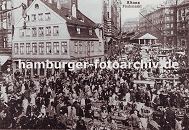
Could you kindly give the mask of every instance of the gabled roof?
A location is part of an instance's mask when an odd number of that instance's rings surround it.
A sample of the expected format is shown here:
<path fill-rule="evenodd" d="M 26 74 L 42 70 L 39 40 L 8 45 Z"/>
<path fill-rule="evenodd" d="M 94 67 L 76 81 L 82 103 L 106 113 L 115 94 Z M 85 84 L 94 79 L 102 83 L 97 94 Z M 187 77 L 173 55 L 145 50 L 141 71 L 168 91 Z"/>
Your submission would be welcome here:
<path fill-rule="evenodd" d="M 67 22 L 69 24 L 73 24 L 82 26 L 95 27 L 95 23 L 91 20 L 88 18 L 78 10 L 77 11 L 77 18 L 73 17 L 68 14 L 70 14 L 69 9 L 61 7 L 63 8 L 59 9 L 58 9 L 56 5 L 57 4 L 52 4 L 45 1 L 41 0 L 42 2 L 54 11 L 59 15 L 64 18 Z M 69 15 L 71 18 L 68 18 Z"/>
<path fill-rule="evenodd" d="M 157 38 L 154 36 L 148 33 L 144 34 L 145 33 L 140 34 L 142 33 L 137 33 L 136 35 L 131 38 L 132 39 L 152 39 L 156 40 Z"/>
<path fill-rule="evenodd" d="M 157 38 L 154 36 L 148 33 L 146 33 L 146 34 L 138 38 L 139 39 L 152 39 L 156 40 Z"/>

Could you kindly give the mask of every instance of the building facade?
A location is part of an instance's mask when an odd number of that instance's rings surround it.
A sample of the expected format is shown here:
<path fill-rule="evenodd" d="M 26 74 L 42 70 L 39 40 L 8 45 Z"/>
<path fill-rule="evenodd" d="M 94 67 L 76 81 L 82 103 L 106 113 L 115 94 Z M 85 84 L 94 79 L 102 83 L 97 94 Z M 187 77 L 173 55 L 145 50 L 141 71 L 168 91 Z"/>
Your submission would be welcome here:
<path fill-rule="evenodd" d="M 140 16 L 139 23 L 139 29 L 140 33 L 150 33 L 158 38 L 158 42 L 162 43 L 163 44 L 168 46 L 172 46 L 174 43 L 175 30 L 174 27 L 175 22 L 174 21 L 174 8 L 173 6 L 170 6 L 166 7 L 162 7 L 151 12 L 147 13 L 143 15 L 141 11 L 142 16 Z"/>
<path fill-rule="evenodd" d="M 0 11 L 2 11 L 2 13 L 0 15 L 0 47 L 3 48 L 9 48 L 11 47 L 12 33 L 12 15 L 11 11 L 6 11 L 12 9 L 12 5 L 11 0 L 1 0 L 0 5 Z"/>
<path fill-rule="evenodd" d="M 37 69 L 21 70 L 18 66 L 18 60 L 35 62 L 38 61 L 46 61 L 47 59 L 50 61 L 75 61 L 82 60 L 93 61 L 97 59 L 102 61 L 104 54 L 104 47 L 103 43 L 99 42 L 99 39 L 95 31 L 97 27 L 95 23 L 80 12 L 77 7 L 77 1 L 69 1 L 71 6 L 67 8 L 59 1 L 54 2 L 50 0 L 49 1 L 41 0 L 34 0 L 31 4 L 26 11 L 27 17 L 20 20 L 15 26 L 15 31 L 14 35 L 12 51 L 13 65 L 13 70 L 18 70 L 24 72 L 24 74 L 34 75 L 35 74 L 40 75 L 44 75 L 51 70 L 43 69 Z M 51 73 L 56 70 L 53 69 Z"/>
<path fill-rule="evenodd" d="M 122 31 L 127 33 L 138 32 L 139 25 L 139 21 L 137 20 L 132 19 L 134 20 L 129 20 L 124 23 L 122 29 Z"/>
<path fill-rule="evenodd" d="M 187 15 L 189 12 L 189 0 L 185 0 L 180 4 L 178 5 L 177 20 L 178 24 L 177 28 L 178 26 L 178 46 L 179 48 L 183 48 L 186 49 L 188 42 L 187 44 L 188 32 L 188 27 L 187 29 L 188 20 L 186 19 Z"/>
<path fill-rule="evenodd" d="M 120 31 L 121 23 L 121 1 L 119 0 L 104 0 L 103 7 L 103 23 L 104 31 L 105 47 L 105 52 L 107 53 L 111 53 L 112 51 L 108 48 L 112 48 L 112 46 L 116 46 L 114 45 L 119 43 L 115 43 L 119 41 L 117 41 L 118 34 L 119 36 L 121 29 Z M 115 42 L 113 42 L 114 40 Z"/>

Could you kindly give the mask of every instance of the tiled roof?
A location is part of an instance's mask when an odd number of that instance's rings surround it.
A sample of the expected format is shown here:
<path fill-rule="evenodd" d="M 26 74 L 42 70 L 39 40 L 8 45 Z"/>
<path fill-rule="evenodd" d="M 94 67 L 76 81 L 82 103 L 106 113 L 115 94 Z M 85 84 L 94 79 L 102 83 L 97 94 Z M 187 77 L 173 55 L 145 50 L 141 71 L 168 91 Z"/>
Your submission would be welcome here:
<path fill-rule="evenodd" d="M 88 18 L 78 10 L 77 11 L 77 18 L 70 16 L 72 18 L 68 18 L 69 14 L 70 14 L 69 9 L 61 7 L 63 8 L 59 9 L 58 9 L 56 5 L 57 4 L 52 4 L 45 1 L 41 1 L 44 3 L 50 8 L 62 17 L 68 22 L 66 23 L 78 25 L 82 26 L 95 27 L 95 23 L 91 20 Z M 81 21 L 82 20 L 84 21 Z"/>
<path fill-rule="evenodd" d="M 69 33 L 71 37 L 77 39 L 84 38 L 88 38 L 97 40 L 98 37 L 97 36 L 94 30 L 93 29 L 92 35 L 89 35 L 89 28 L 80 28 L 80 32 L 82 33 L 78 34 L 76 28 L 76 27 L 73 26 L 68 24 L 67 26 L 68 28 Z"/>

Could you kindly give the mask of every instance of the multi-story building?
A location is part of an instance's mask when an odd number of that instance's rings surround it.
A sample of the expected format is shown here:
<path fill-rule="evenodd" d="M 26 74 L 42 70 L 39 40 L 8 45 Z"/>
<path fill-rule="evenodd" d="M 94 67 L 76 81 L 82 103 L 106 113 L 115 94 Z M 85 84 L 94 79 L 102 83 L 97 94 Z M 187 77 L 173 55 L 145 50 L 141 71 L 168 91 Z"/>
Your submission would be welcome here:
<path fill-rule="evenodd" d="M 1 0 L 0 5 L 0 10 L 2 13 L 0 15 L 0 48 L 6 48 L 11 47 L 12 33 L 12 15 L 11 11 L 7 11 L 13 8 L 12 7 L 11 0 Z"/>
<path fill-rule="evenodd" d="M 0 71 L 6 71 L 8 67 L 11 63 L 12 62 L 8 62 L 11 60 L 11 51 L 12 35 L 12 14 L 10 10 L 12 9 L 12 5 L 11 0 L 1 0 L 0 3 L 0 13 L 1 11 L 0 16 Z"/>
<path fill-rule="evenodd" d="M 96 27 L 97 27 L 95 23 L 79 11 L 77 7 L 77 0 L 67 1 L 69 3 L 63 3 L 59 0 L 55 2 L 51 0 L 35 0 L 31 4 L 26 11 L 26 17 L 21 19 L 15 26 L 15 31 L 14 35 L 12 51 L 13 65 L 13 70 L 18 70 L 18 60 L 35 62 L 38 61 L 46 61 L 47 59 L 50 61 L 75 61 L 83 59 L 84 60 L 92 61 L 97 59 L 100 60 L 104 57 L 104 53 L 103 49 L 104 47 L 103 43 L 99 42 L 99 39 L 95 32 Z M 21 70 L 28 74 L 32 74 L 45 75 L 48 69 L 30 69 L 28 70 Z"/>
<path fill-rule="evenodd" d="M 107 49 L 111 48 L 113 48 L 108 45 L 113 45 L 114 47 L 114 44 L 108 42 L 112 41 L 117 41 L 117 39 L 116 39 L 120 32 L 121 22 L 120 18 L 121 16 L 121 11 L 120 7 L 121 1 L 119 0 L 104 0 L 103 7 L 103 22 L 104 30 L 105 46 L 105 52 L 109 53 L 107 52 L 111 51 L 110 52 L 112 51 Z M 116 42 L 114 43 L 117 44 Z"/>
<path fill-rule="evenodd" d="M 120 30 L 119 26 L 120 18 L 119 20 L 120 15 L 120 11 L 119 11 L 120 9 L 119 4 L 117 0 L 105 0 L 104 3 L 104 9 L 103 7 L 104 13 L 103 15 L 104 19 L 104 33 L 105 33 L 104 35 L 111 38 L 117 36 L 119 32 L 119 28 Z"/>
<path fill-rule="evenodd" d="M 139 25 L 139 21 L 134 19 L 129 20 L 125 21 L 125 22 L 122 27 L 122 31 L 127 33 L 138 32 Z"/>
<path fill-rule="evenodd" d="M 189 12 L 189 0 L 185 0 L 180 4 L 179 4 L 177 8 L 178 8 L 177 11 L 178 11 L 177 13 L 178 31 L 178 47 L 182 48 L 186 48 L 186 44 L 188 36 L 188 30 L 187 26 L 188 22 L 186 18 L 186 17 Z"/>
<path fill-rule="evenodd" d="M 158 38 L 158 42 L 165 44 L 169 46 L 170 44 L 170 46 L 174 44 L 174 38 L 175 34 L 174 23 L 175 25 L 174 18 L 174 6 L 169 6 L 165 7 L 166 6 L 159 8 L 154 11 L 144 14 L 144 16 L 141 12 L 142 15 L 140 16 L 139 25 L 139 29 L 140 33 L 147 33 L 147 32 L 152 34 Z"/>

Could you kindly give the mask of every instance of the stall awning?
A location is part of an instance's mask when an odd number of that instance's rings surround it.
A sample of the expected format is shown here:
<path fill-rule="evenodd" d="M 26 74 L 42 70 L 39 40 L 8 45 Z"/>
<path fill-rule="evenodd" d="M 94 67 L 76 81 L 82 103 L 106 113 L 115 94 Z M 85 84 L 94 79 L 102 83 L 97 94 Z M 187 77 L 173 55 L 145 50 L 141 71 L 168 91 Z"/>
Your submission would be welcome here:
<path fill-rule="evenodd" d="M 183 55 L 185 55 L 185 52 L 176 52 L 176 54 Z"/>
<path fill-rule="evenodd" d="M 148 33 L 138 38 L 139 39 L 149 39 L 156 40 L 158 39 L 154 36 Z"/>
<path fill-rule="evenodd" d="M 134 80 L 134 83 L 137 84 L 147 84 L 154 85 L 156 83 L 153 81 L 141 80 Z"/>
<path fill-rule="evenodd" d="M 6 61 L 10 59 L 10 56 L 0 56 L 0 65 L 4 65 Z"/>

